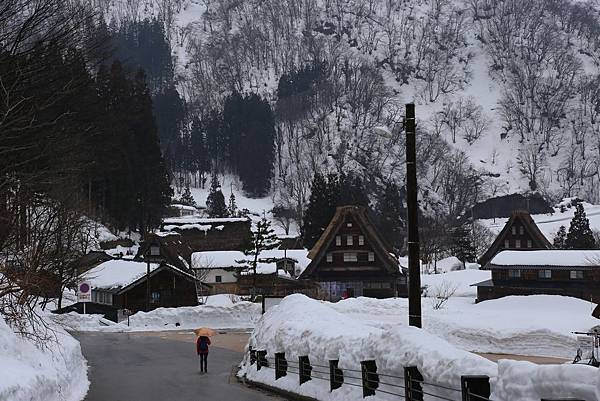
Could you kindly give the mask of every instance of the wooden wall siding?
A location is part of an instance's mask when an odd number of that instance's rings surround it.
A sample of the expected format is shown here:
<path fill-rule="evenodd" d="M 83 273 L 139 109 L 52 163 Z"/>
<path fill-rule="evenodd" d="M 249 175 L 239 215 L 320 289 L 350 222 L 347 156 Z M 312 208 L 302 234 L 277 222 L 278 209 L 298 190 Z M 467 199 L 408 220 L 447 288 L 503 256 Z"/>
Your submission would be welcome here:
<path fill-rule="evenodd" d="M 197 305 L 196 287 L 194 282 L 181 276 L 176 274 L 169 270 L 163 270 L 150 278 L 150 292 L 160 292 L 160 302 L 150 304 L 150 309 L 154 309 L 160 307 L 168 307 L 191 306 Z M 126 308 L 135 311 L 145 310 L 146 306 L 146 281 L 142 280 L 139 284 L 133 287 L 126 292 L 122 294 L 114 296 L 113 301 L 114 306 L 120 309 Z"/>
<path fill-rule="evenodd" d="M 577 298 L 595 303 L 600 303 L 600 288 L 592 286 L 586 288 L 566 287 L 560 288 L 522 287 L 518 287 L 494 285 L 493 287 L 478 287 L 477 292 L 477 302 L 494 299 L 497 299 L 505 296 L 522 295 L 538 295 L 542 294 L 549 295 L 557 295 L 568 296 Z"/>
<path fill-rule="evenodd" d="M 521 269 L 514 267 L 516 268 L 510 270 L 520 270 L 520 277 L 509 277 L 509 270 L 503 270 L 493 269 L 492 272 L 492 279 L 495 281 L 509 281 L 517 283 L 524 281 L 538 281 L 569 282 L 577 283 L 578 282 L 591 282 L 600 283 L 600 272 L 596 271 L 579 269 L 575 267 L 569 270 L 546 268 L 552 271 L 550 279 L 541 279 L 538 275 L 539 270 L 544 270 L 542 269 Z M 583 271 L 583 279 L 571 279 L 570 274 L 571 270 L 578 270 Z"/>
<path fill-rule="evenodd" d="M 251 229 L 250 222 L 232 222 L 221 224 L 224 226 L 222 230 L 218 230 L 214 228 L 206 232 L 194 229 L 190 230 L 175 230 L 181 233 L 182 240 L 187 242 L 195 252 L 208 251 L 235 250 L 239 250 L 243 249 L 245 243 L 251 235 Z"/>

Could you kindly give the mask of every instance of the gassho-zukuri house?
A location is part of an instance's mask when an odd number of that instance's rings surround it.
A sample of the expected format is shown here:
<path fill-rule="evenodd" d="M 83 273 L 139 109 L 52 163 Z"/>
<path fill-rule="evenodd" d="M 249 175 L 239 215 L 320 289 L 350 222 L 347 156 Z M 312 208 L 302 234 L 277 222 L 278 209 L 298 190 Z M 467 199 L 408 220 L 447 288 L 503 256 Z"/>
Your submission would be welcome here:
<path fill-rule="evenodd" d="M 407 295 L 407 285 L 406 275 L 399 265 L 398 258 L 391 253 L 391 248 L 382 237 L 369 217 L 366 208 L 358 206 L 342 206 L 337 208 L 333 218 L 317 242 L 308 255 L 311 261 L 307 268 L 302 272 L 299 278 L 313 281 L 319 284 L 326 298 L 333 300 L 342 298 L 363 296 L 368 297 L 383 298 Z"/>
<path fill-rule="evenodd" d="M 600 299 L 600 250 L 564 250 L 554 249 L 549 241 L 526 211 L 515 211 L 491 246 L 479 261 L 483 269 L 491 271 L 491 279 L 472 285 L 477 287 L 477 302 L 514 295 L 535 295 L 542 294 L 570 296 L 598 303 Z"/>

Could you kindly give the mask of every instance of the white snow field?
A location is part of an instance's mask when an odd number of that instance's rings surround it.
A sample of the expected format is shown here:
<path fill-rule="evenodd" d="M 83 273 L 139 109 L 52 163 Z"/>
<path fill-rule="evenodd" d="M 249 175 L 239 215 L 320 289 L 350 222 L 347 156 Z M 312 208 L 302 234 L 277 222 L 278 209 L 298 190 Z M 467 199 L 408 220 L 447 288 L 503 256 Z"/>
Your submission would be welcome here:
<path fill-rule="evenodd" d="M 245 301 L 240 301 L 234 297 L 235 304 L 229 295 L 209 296 L 205 305 L 190 307 L 166 308 L 158 308 L 149 312 L 138 312 L 130 317 L 129 327 L 126 320 L 117 324 L 108 320 L 97 314 L 82 315 L 74 312 L 60 315 L 52 315 L 51 318 L 65 328 L 72 331 L 97 331 L 110 332 L 183 330 L 192 329 L 203 326 L 220 329 L 252 330 L 261 315 L 262 305 Z"/>
<path fill-rule="evenodd" d="M 273 369 L 265 368 L 258 371 L 255 364 L 251 366 L 248 353 L 243 359 L 239 375 L 253 381 L 267 384 L 320 400 L 334 401 L 363 399 L 360 384 L 360 361 L 376 360 L 378 373 L 390 376 L 381 376 L 380 390 L 399 394 L 404 390 L 387 384 L 403 385 L 403 366 L 416 366 L 424 377 L 424 381 L 456 389 L 460 387 L 460 375 L 484 374 L 491 378 L 492 399 L 499 401 L 540 401 L 540 395 L 556 398 L 575 396 L 587 400 L 596 400 L 600 394 L 598 369 L 581 365 L 539 366 L 527 363 L 503 360 L 498 364 L 460 349 L 429 331 L 402 325 L 395 325 L 379 328 L 345 313 L 341 313 L 333 304 L 316 301 L 301 295 L 290 295 L 276 307 L 270 309 L 257 324 L 248 344 L 257 350 L 267 350 L 267 358 L 273 358 L 275 352 L 285 352 L 287 361 L 297 361 L 299 356 L 308 355 L 315 371 L 326 372 L 313 374 L 314 379 L 300 386 L 295 371 L 276 381 Z M 337 359 L 344 372 L 345 382 L 360 385 L 355 386 L 347 384 L 336 390 L 329 392 L 327 361 Z M 456 400 L 457 392 L 424 384 L 424 392 Z M 369 400 L 397 400 L 398 396 L 377 392 Z M 364 300 L 355 300 L 353 307 L 361 304 Z M 437 399 L 426 396 L 426 400 Z"/>
<path fill-rule="evenodd" d="M 15 334 L 2 318 L 0 320 L 0 401 L 81 401 L 88 391 L 89 383 L 87 376 L 87 364 L 81 352 L 79 342 L 59 327 L 55 327 L 55 342 L 46 342 L 46 348 L 40 349 L 31 342 Z"/>

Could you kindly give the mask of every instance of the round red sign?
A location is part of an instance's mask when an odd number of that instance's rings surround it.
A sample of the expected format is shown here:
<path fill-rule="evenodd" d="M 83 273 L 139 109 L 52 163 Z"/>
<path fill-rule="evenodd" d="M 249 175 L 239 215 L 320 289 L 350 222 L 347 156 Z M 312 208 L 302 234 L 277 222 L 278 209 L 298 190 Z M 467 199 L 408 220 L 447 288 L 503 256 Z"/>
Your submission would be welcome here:
<path fill-rule="evenodd" d="M 90 288 L 88 284 L 86 283 L 82 283 L 81 285 L 80 283 L 79 289 L 81 293 L 85 293 L 89 292 Z"/>

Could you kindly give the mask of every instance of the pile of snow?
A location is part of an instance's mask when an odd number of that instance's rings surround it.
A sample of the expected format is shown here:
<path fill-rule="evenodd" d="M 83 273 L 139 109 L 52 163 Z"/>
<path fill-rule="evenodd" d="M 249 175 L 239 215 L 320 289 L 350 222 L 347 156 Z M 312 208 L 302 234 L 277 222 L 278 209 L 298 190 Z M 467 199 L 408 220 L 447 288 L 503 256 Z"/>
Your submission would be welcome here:
<path fill-rule="evenodd" d="M 152 331 L 186 329 L 192 329 L 203 326 L 210 327 L 216 329 L 250 329 L 254 327 L 256 322 L 260 317 L 262 312 L 262 305 L 249 302 L 243 301 L 231 305 L 223 306 L 203 305 L 190 307 L 168 308 L 160 308 L 147 312 L 138 312 L 130 317 L 130 330 L 137 331 Z M 121 326 L 127 323 L 120 323 Z"/>
<path fill-rule="evenodd" d="M 292 295 L 287 297 L 276 307 L 271 308 L 257 325 L 248 343 L 255 349 L 266 349 L 270 358 L 277 352 L 285 352 L 287 360 L 297 361 L 299 356 L 308 355 L 312 365 L 328 366 L 329 360 L 339 360 L 339 368 L 346 370 L 355 370 L 355 372 L 345 372 L 345 381 L 359 384 L 361 379 L 350 379 L 351 376 L 360 377 L 360 361 L 376 360 L 378 373 L 403 378 L 403 366 L 417 366 L 427 382 L 434 382 L 455 388 L 460 388 L 460 375 L 479 374 L 495 375 L 497 365 L 483 358 L 456 348 L 447 342 L 420 329 L 404 326 L 398 326 L 385 330 L 373 327 L 336 311 L 330 304 L 317 301 L 301 295 Z M 251 365 L 246 355 L 239 374 L 253 381 L 273 385 L 306 396 L 322 400 L 339 400 L 362 399 L 362 388 L 346 385 L 330 393 L 328 381 L 314 380 L 299 387 L 297 375 L 292 374 L 275 382 L 273 369 L 256 370 L 256 365 Z M 425 385 L 424 391 L 444 397 L 454 396 L 453 392 Z M 399 392 L 398 388 L 383 384 L 379 388 L 385 391 Z M 402 384 L 403 380 L 386 377 L 383 381 L 393 384 Z M 373 399 L 387 399 L 382 395 Z"/>
<path fill-rule="evenodd" d="M 18 336 L 8 327 L 4 320 L 0 317 L 0 393 L 0 400 L 21 401 L 79 401 L 85 396 L 89 387 L 89 382 L 87 378 L 87 364 L 81 352 L 80 343 L 59 327 L 53 327 L 55 331 L 55 341 L 45 343 L 46 347 L 42 349 L 36 347 L 33 343 Z"/>
<path fill-rule="evenodd" d="M 107 319 L 101 314 L 80 314 L 76 312 L 68 312 L 70 313 L 58 314 L 54 314 L 50 315 L 50 318 L 65 329 L 71 331 L 98 331 L 103 328 L 107 328 L 109 329 L 104 331 L 112 331 L 110 326 L 116 326 L 117 323 Z"/>
<path fill-rule="evenodd" d="M 219 294 L 217 295 L 211 295 L 206 297 L 204 301 L 204 305 L 214 306 L 221 307 L 232 307 L 236 303 L 241 302 L 240 296 L 233 294 Z"/>
<path fill-rule="evenodd" d="M 313 300 L 301 295 L 292 295 L 287 297 L 277 306 L 270 309 L 257 324 L 247 344 L 255 350 L 267 350 L 267 358 L 274 358 L 275 353 L 284 352 L 287 361 L 297 361 L 299 356 L 308 355 L 313 369 L 312 380 L 302 385 L 298 384 L 297 369 L 291 369 L 286 376 L 276 380 L 273 367 L 257 370 L 256 364 L 251 366 L 248 353 L 243 359 L 239 376 L 319 400 L 362 400 L 360 361 L 375 360 L 381 381 L 378 390 L 402 395 L 404 390 L 393 385 L 403 385 L 403 367 L 416 366 L 424 377 L 424 391 L 434 396 L 456 399 L 457 392 L 426 384 L 431 383 L 459 390 L 461 375 L 489 375 L 492 388 L 492 399 L 499 401 L 538 401 L 543 398 L 555 399 L 572 397 L 577 399 L 596 400 L 600 394 L 600 377 L 596 368 L 580 365 L 539 366 L 530 363 L 501 360 L 498 364 L 460 349 L 446 340 L 430 333 L 443 334 L 427 329 L 418 329 L 404 324 L 376 327 L 363 320 L 342 312 L 334 306 L 350 301 L 345 301 L 335 304 Z M 339 360 L 339 366 L 344 372 L 344 385 L 330 393 L 327 368 L 329 360 Z M 395 400 L 399 397 L 376 391 L 376 395 L 368 399 L 376 400 Z M 352 300 L 350 309 L 360 306 L 364 299 Z M 372 303 L 388 303 L 384 301 L 368 300 Z M 503 322 L 502 317 L 495 320 Z"/>
<path fill-rule="evenodd" d="M 475 352 L 560 357 L 570 359 L 574 357 L 577 349 L 577 338 L 572 331 L 587 331 L 598 324 L 598 320 L 591 316 L 591 311 L 595 305 L 575 298 L 550 295 L 537 295 L 535 296 L 514 296 L 486 301 L 476 304 L 472 298 L 455 296 L 450 298 L 441 309 L 436 310 L 428 298 L 422 299 L 423 319 L 423 326 L 426 330 L 439 336 L 461 349 Z M 387 329 L 395 326 L 408 324 L 408 301 L 402 298 L 379 300 L 368 298 L 356 298 L 342 301 L 330 305 L 336 311 L 374 327 Z"/>
<path fill-rule="evenodd" d="M 429 274 L 421 275 L 421 285 L 426 288 L 426 292 L 428 296 L 434 296 L 439 293 L 442 289 L 447 288 L 454 289 L 453 296 L 464 297 L 471 297 L 475 299 L 477 295 L 477 289 L 472 284 L 491 279 L 491 271 L 487 270 L 477 270 L 472 269 L 468 270 L 450 271 L 446 273 L 438 274 Z"/>

